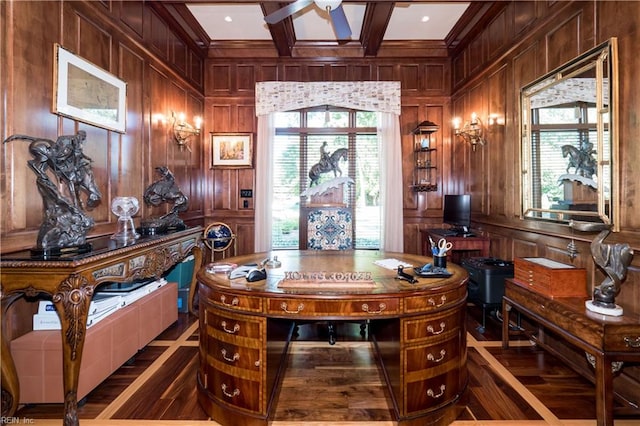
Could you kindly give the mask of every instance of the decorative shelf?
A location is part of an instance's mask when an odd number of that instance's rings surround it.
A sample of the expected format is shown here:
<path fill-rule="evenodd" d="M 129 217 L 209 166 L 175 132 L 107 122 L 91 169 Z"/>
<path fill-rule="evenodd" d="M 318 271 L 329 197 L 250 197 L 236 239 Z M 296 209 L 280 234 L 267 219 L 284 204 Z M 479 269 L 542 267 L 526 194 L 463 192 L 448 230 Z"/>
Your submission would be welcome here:
<path fill-rule="evenodd" d="M 414 192 L 430 192 L 437 191 L 437 184 L 415 184 L 411 186 Z"/>
<path fill-rule="evenodd" d="M 437 191 L 438 187 L 436 182 L 438 178 L 436 171 L 437 167 L 432 164 L 436 164 L 436 158 L 435 137 L 431 136 L 439 129 L 439 126 L 429 121 L 422 121 L 412 132 L 414 136 L 413 169 L 413 182 L 411 187 L 414 192 L 428 192 Z"/>

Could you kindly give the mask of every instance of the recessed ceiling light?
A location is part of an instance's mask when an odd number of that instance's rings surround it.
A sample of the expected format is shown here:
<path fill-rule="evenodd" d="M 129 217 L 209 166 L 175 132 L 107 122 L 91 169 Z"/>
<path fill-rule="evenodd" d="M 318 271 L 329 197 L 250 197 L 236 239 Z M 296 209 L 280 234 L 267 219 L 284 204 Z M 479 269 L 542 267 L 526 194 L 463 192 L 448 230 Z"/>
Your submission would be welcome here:
<path fill-rule="evenodd" d="M 421 19 L 421 22 L 426 22 L 430 20 L 430 17 L 425 15 L 425 17 L 424 15 Z"/>
<path fill-rule="evenodd" d="M 232 22 L 232 20 L 231 16 L 227 16 L 229 15 L 225 16 L 224 20 L 227 22 Z"/>

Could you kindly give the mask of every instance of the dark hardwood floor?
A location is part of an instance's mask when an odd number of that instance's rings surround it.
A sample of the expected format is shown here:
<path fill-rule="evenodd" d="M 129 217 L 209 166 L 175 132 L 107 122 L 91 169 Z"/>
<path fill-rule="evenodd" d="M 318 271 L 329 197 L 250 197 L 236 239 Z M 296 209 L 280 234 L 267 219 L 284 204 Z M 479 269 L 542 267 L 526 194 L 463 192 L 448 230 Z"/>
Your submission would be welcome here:
<path fill-rule="evenodd" d="M 532 344 L 524 334 L 514 337 L 508 351 L 501 348 L 501 324 L 494 313 L 488 314 L 484 332 L 480 334 L 481 310 L 470 304 L 467 317 L 469 382 L 467 400 L 455 425 L 595 425 L 594 386 L 554 357 Z M 322 325 L 310 324 L 300 327 L 299 337 L 292 345 L 288 359 L 289 363 L 276 406 L 273 425 L 293 425 L 312 421 L 316 424 L 347 425 L 357 421 L 392 426 L 391 404 L 369 342 L 360 336 L 358 324 L 341 324 L 338 328 L 338 342 L 333 346 L 328 344 Z M 181 313 L 179 320 L 129 362 L 118 370 L 85 398 L 77 411 L 82 425 L 106 425 L 130 423 L 126 420 L 150 420 L 155 425 L 191 425 L 201 421 L 213 424 L 197 403 L 195 378 L 198 362 L 198 341 L 196 318 Z M 15 417 L 39 425 L 60 424 L 63 411 L 62 404 L 20 406 Z M 616 425 L 640 425 L 639 417 L 616 420 Z"/>

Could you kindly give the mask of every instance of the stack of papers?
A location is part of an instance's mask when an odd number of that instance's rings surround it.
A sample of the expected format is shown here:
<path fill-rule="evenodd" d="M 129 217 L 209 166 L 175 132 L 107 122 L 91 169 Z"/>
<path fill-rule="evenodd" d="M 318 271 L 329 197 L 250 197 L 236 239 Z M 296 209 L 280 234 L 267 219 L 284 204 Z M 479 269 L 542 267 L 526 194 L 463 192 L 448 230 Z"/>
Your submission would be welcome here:
<path fill-rule="evenodd" d="M 389 259 L 384 259 L 375 261 L 374 264 L 375 264 L 384 268 L 393 270 L 397 270 L 398 266 L 403 266 L 403 268 L 412 267 L 413 265 L 409 263 L 403 262 L 399 260 L 392 258 L 387 258 Z"/>
<path fill-rule="evenodd" d="M 87 321 L 87 327 L 94 325 L 106 317 L 120 308 L 121 298 L 119 295 L 95 295 L 90 304 Z M 61 323 L 52 301 L 40 301 L 39 306 L 38 313 L 34 314 L 33 319 L 33 330 L 61 330 Z"/>
<path fill-rule="evenodd" d="M 87 328 L 93 326 L 119 309 L 128 305 L 145 296 L 168 283 L 167 280 L 163 278 L 157 280 L 153 281 L 133 290 L 111 291 L 100 292 L 96 291 L 90 304 L 87 321 Z M 33 330 L 61 330 L 61 323 L 52 301 L 40 301 L 37 313 L 33 315 Z"/>

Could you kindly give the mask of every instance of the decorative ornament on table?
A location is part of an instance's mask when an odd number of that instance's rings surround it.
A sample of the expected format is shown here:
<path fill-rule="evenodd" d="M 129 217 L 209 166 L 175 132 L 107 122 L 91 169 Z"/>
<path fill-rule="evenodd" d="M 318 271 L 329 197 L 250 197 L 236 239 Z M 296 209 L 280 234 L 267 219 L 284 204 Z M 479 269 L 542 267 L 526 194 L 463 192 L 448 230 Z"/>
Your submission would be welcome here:
<path fill-rule="evenodd" d="M 91 245 L 86 242 L 87 234 L 94 225 L 94 221 L 85 211 L 98 205 L 102 196 L 96 184 L 91 165 L 93 161 L 83 153 L 83 144 L 86 138 L 86 131 L 80 131 L 75 135 L 59 136 L 56 141 L 24 135 L 12 135 L 3 142 L 6 143 L 15 140 L 30 140 L 29 151 L 33 159 L 26 162 L 36 175 L 36 184 L 43 201 L 43 220 L 37 238 L 37 244 L 32 253 L 38 256 L 57 256 L 63 253 L 91 251 Z M 82 198 L 82 193 L 86 193 L 86 198 Z"/>
<path fill-rule="evenodd" d="M 134 241 L 141 236 L 136 231 L 133 220 L 133 216 L 139 211 L 139 203 L 136 197 L 115 197 L 112 202 L 111 207 L 112 212 L 118 217 L 117 228 L 115 233 L 111 237 L 111 239 L 117 240 L 125 243 Z"/>
<path fill-rule="evenodd" d="M 585 232 L 591 232 L 600 231 L 591 244 L 591 253 L 596 265 L 604 271 L 607 276 L 603 282 L 594 288 L 592 299 L 586 302 L 586 308 L 590 311 L 606 315 L 619 316 L 623 315 L 623 308 L 615 303 L 615 297 L 619 294 L 621 285 L 626 278 L 628 267 L 633 257 L 634 252 L 627 243 L 605 244 L 604 240 L 610 233 L 611 225 L 594 222 L 580 222 L 571 220 L 569 226 L 573 229 Z"/>
<path fill-rule="evenodd" d="M 168 213 L 157 218 L 147 219 L 141 222 L 140 232 L 145 235 L 163 234 L 169 232 L 186 229 L 184 222 L 178 217 L 178 213 L 188 210 L 188 198 L 184 195 L 175 182 L 174 174 L 166 167 L 162 166 L 155 169 L 161 177 L 150 185 L 145 191 L 144 196 L 144 200 L 146 204 L 157 207 L 163 204 L 174 203 L 171 209 Z"/>

